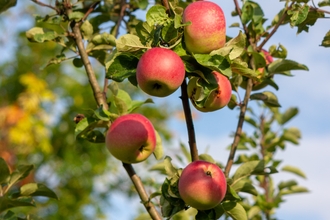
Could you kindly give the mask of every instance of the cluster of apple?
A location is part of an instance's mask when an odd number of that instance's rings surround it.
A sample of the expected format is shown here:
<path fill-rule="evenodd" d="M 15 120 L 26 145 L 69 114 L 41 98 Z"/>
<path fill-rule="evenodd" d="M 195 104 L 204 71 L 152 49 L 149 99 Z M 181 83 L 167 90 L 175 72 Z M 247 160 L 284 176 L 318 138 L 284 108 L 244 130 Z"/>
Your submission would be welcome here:
<path fill-rule="evenodd" d="M 206 1 L 198 1 L 187 6 L 183 14 L 183 23 L 190 22 L 192 23 L 184 28 L 184 42 L 187 51 L 193 54 L 207 54 L 224 46 L 226 39 L 226 27 L 225 18 L 222 10 L 217 4 Z M 179 56 L 171 50 L 166 48 L 155 47 L 146 51 L 142 56 L 138 63 L 136 74 L 138 84 L 141 89 L 146 93 L 153 96 L 162 97 L 168 96 L 177 90 L 185 79 L 185 67 L 183 62 Z M 206 112 L 217 110 L 227 105 L 230 100 L 232 88 L 229 79 L 219 72 L 213 71 L 212 73 L 219 87 L 213 91 L 204 103 L 202 107 L 195 105 L 195 101 L 197 101 L 203 96 L 201 87 L 196 86 L 196 80 L 204 80 L 200 77 L 194 78 L 193 83 L 189 80 L 188 87 L 188 95 L 194 105 L 199 111 Z"/>
<path fill-rule="evenodd" d="M 138 163 L 148 158 L 155 151 L 157 140 L 157 134 L 151 122 L 144 116 L 140 114 L 128 114 L 118 117 L 111 125 L 106 136 L 106 145 L 112 155 L 118 159 L 125 163 Z M 136 76 L 139 87 L 146 93 L 153 96 L 162 97 L 168 96 L 177 90 L 181 85 L 185 79 L 186 75 L 185 66 L 180 56 L 170 49 L 164 48 L 156 47 L 146 51 L 139 60 L 136 72 Z M 222 9 L 215 3 L 204 1 L 198 1 L 190 4 L 185 10 L 183 16 L 183 22 L 191 21 L 191 25 L 186 26 L 184 30 L 184 40 L 187 51 L 191 53 L 209 53 L 224 46 L 226 38 L 225 27 L 225 19 Z M 213 208 L 222 201 L 226 193 L 227 186 L 226 179 L 221 169 L 215 164 L 205 161 L 198 160 L 191 163 L 184 169 L 178 183 L 178 187 L 180 195 L 186 204 L 200 210 L 205 210 Z M 194 105 L 199 110 L 204 112 L 217 110 L 227 105 L 230 99 L 232 90 L 230 82 L 227 77 L 218 72 L 214 71 L 212 73 L 219 87 L 211 93 L 202 108 Z M 200 77 L 195 77 L 188 82 L 188 95 L 190 99 L 195 100 L 199 99 L 203 95 L 200 88 L 196 86 L 196 80 L 200 80 Z"/>

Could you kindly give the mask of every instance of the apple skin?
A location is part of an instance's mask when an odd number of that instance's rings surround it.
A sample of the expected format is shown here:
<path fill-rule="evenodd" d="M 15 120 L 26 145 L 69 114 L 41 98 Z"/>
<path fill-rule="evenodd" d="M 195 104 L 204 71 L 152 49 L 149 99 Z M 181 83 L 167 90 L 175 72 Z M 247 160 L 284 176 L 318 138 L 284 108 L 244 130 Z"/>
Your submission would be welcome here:
<path fill-rule="evenodd" d="M 145 160 L 154 152 L 156 145 L 156 134 L 153 126 L 151 122 L 144 116 L 140 114 L 129 114 L 118 117 L 111 125 L 107 132 L 105 142 L 108 149 L 113 156 L 118 159 L 125 163 L 137 163 L 141 162 Z"/>
<path fill-rule="evenodd" d="M 201 54 L 207 54 L 214 50 L 219 49 L 223 47 L 226 41 L 226 23 L 224 14 L 220 6 L 212 2 L 206 1 L 199 1 L 189 4 L 185 9 L 183 15 L 183 24 L 189 21 L 193 23 L 184 27 L 184 39 L 187 50 L 192 53 Z"/>
<path fill-rule="evenodd" d="M 203 107 L 198 107 L 200 106 L 195 105 L 193 100 L 197 100 L 199 99 L 200 91 L 197 90 L 199 89 L 194 88 L 195 84 L 195 83 L 189 81 L 188 86 L 188 96 L 196 109 L 202 112 L 210 112 L 218 110 L 222 108 L 228 104 L 231 98 L 232 90 L 231 84 L 228 78 L 222 74 L 218 72 L 214 71 L 212 71 L 212 73 L 216 80 L 218 84 L 218 88 L 215 90 L 211 92 L 211 93 L 205 102 Z"/>
<path fill-rule="evenodd" d="M 146 93 L 153 96 L 160 97 L 164 97 L 169 95 L 176 91 L 181 85 L 185 77 L 185 67 L 182 60 L 176 53 L 169 49 L 156 47 L 146 51 L 139 60 L 136 72 L 137 81 L 140 88 Z"/>
<path fill-rule="evenodd" d="M 186 204 L 199 210 L 208 210 L 213 208 L 219 204 L 224 198 L 226 193 L 227 188 L 227 184 L 225 176 L 223 172 L 217 165 L 206 161 L 198 160 L 191 163 L 183 169 L 182 173 L 179 179 L 178 188 L 180 196 Z"/>

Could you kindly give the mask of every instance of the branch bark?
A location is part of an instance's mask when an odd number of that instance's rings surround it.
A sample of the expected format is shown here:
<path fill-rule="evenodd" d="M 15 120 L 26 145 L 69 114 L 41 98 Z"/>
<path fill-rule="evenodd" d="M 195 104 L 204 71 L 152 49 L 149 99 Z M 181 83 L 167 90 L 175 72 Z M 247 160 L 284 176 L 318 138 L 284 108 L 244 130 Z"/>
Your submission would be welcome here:
<path fill-rule="evenodd" d="M 191 157 L 192 161 L 195 161 L 199 159 L 197 146 L 196 141 L 195 131 L 193 121 L 190 107 L 189 102 L 187 91 L 187 83 L 185 79 L 181 86 L 181 97 L 184 113 L 186 121 L 187 130 L 188 134 L 188 139 Z"/>

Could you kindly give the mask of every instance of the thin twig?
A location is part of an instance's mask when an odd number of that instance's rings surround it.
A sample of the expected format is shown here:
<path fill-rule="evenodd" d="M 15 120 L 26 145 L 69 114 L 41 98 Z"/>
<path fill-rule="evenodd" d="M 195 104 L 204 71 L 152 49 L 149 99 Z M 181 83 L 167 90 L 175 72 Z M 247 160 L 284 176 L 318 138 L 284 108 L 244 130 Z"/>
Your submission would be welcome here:
<path fill-rule="evenodd" d="M 39 1 L 40 0 L 30 0 L 33 2 L 43 7 L 47 7 L 56 11 L 57 14 L 61 13 L 59 12 L 61 11 L 57 8 L 51 5 L 47 4 L 44 3 Z"/>
<path fill-rule="evenodd" d="M 96 1 L 98 2 L 93 2 L 95 3 L 91 4 L 88 10 L 84 15 L 82 19 L 82 21 L 85 21 L 90 14 L 90 13 L 94 11 L 96 7 L 100 4 L 100 1 Z"/>
<path fill-rule="evenodd" d="M 196 141 L 194 126 L 192 116 L 190 107 L 189 102 L 187 91 L 187 85 L 186 80 L 184 80 L 181 86 L 181 97 L 185 118 L 187 129 L 188 135 L 188 139 L 191 157 L 192 161 L 195 161 L 199 159 L 197 146 Z"/>
<path fill-rule="evenodd" d="M 247 84 L 247 86 L 244 99 L 242 104 L 240 110 L 239 120 L 237 126 L 233 143 L 232 143 L 230 152 L 228 160 L 225 168 L 225 172 L 224 172 L 227 178 L 229 175 L 229 173 L 233 164 L 236 151 L 241 137 L 242 131 L 245 115 L 249 100 L 252 89 L 253 83 L 252 84 L 252 79 L 248 79 Z"/>
<path fill-rule="evenodd" d="M 121 0 L 120 7 L 120 12 L 119 17 L 117 21 L 116 28 L 114 35 L 116 37 L 118 37 L 119 33 L 119 30 L 121 23 L 122 22 L 125 15 L 125 12 L 126 10 L 129 6 L 126 1 L 127 0 Z"/>

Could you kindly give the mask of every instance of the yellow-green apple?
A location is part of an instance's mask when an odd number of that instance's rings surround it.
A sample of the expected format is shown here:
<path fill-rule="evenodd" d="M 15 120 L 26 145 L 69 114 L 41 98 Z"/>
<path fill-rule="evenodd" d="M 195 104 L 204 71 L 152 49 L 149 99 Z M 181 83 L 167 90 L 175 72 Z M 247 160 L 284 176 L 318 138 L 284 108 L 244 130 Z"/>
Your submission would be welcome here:
<path fill-rule="evenodd" d="M 222 108 L 228 104 L 231 98 L 232 90 L 231 84 L 228 78 L 222 74 L 218 72 L 214 71 L 212 71 L 212 73 L 215 78 L 218 85 L 217 89 L 213 90 L 209 95 L 208 97 L 204 97 L 204 95 L 202 91 L 201 92 L 202 88 L 198 86 L 196 82 L 196 77 L 194 80 L 190 80 L 188 83 L 187 92 L 188 92 L 188 96 L 196 109 L 202 112 L 209 112 L 217 110 Z M 206 99 L 203 103 L 202 101 L 202 106 L 196 104 L 196 102 L 204 98 L 206 98 Z M 197 80 L 199 79 L 198 77 Z"/>
<path fill-rule="evenodd" d="M 186 204 L 199 210 L 206 210 L 211 209 L 218 205 L 224 198 L 226 193 L 227 188 L 227 184 L 225 176 L 223 172 L 216 164 L 205 161 L 199 160 L 191 163 L 183 169 L 182 173 L 179 179 L 178 188 L 180 196 Z"/>
<path fill-rule="evenodd" d="M 224 14 L 220 6 L 212 2 L 206 1 L 199 1 L 189 4 L 185 9 L 183 15 L 183 22 L 185 23 L 190 21 L 192 23 L 184 27 L 184 40 L 187 50 L 192 53 L 203 54 L 209 53 L 213 50 L 219 49 L 225 45 L 226 39 L 226 23 Z"/>
<path fill-rule="evenodd" d="M 107 132 L 106 137 L 106 145 L 111 154 L 116 158 L 120 160 L 125 163 L 137 163 L 141 162 L 145 160 L 154 152 L 156 145 L 156 134 L 153 126 L 149 119 L 144 116 L 140 114 L 126 114 L 128 115 L 123 115 L 114 120 L 114 121 L 110 126 Z"/>
<path fill-rule="evenodd" d="M 139 87 L 146 93 L 153 96 L 162 97 L 168 96 L 174 92 L 179 88 L 183 81 L 185 77 L 185 67 L 182 60 L 175 52 L 169 49 L 156 47 L 146 51 L 139 60 L 136 72 L 136 76 Z"/>

